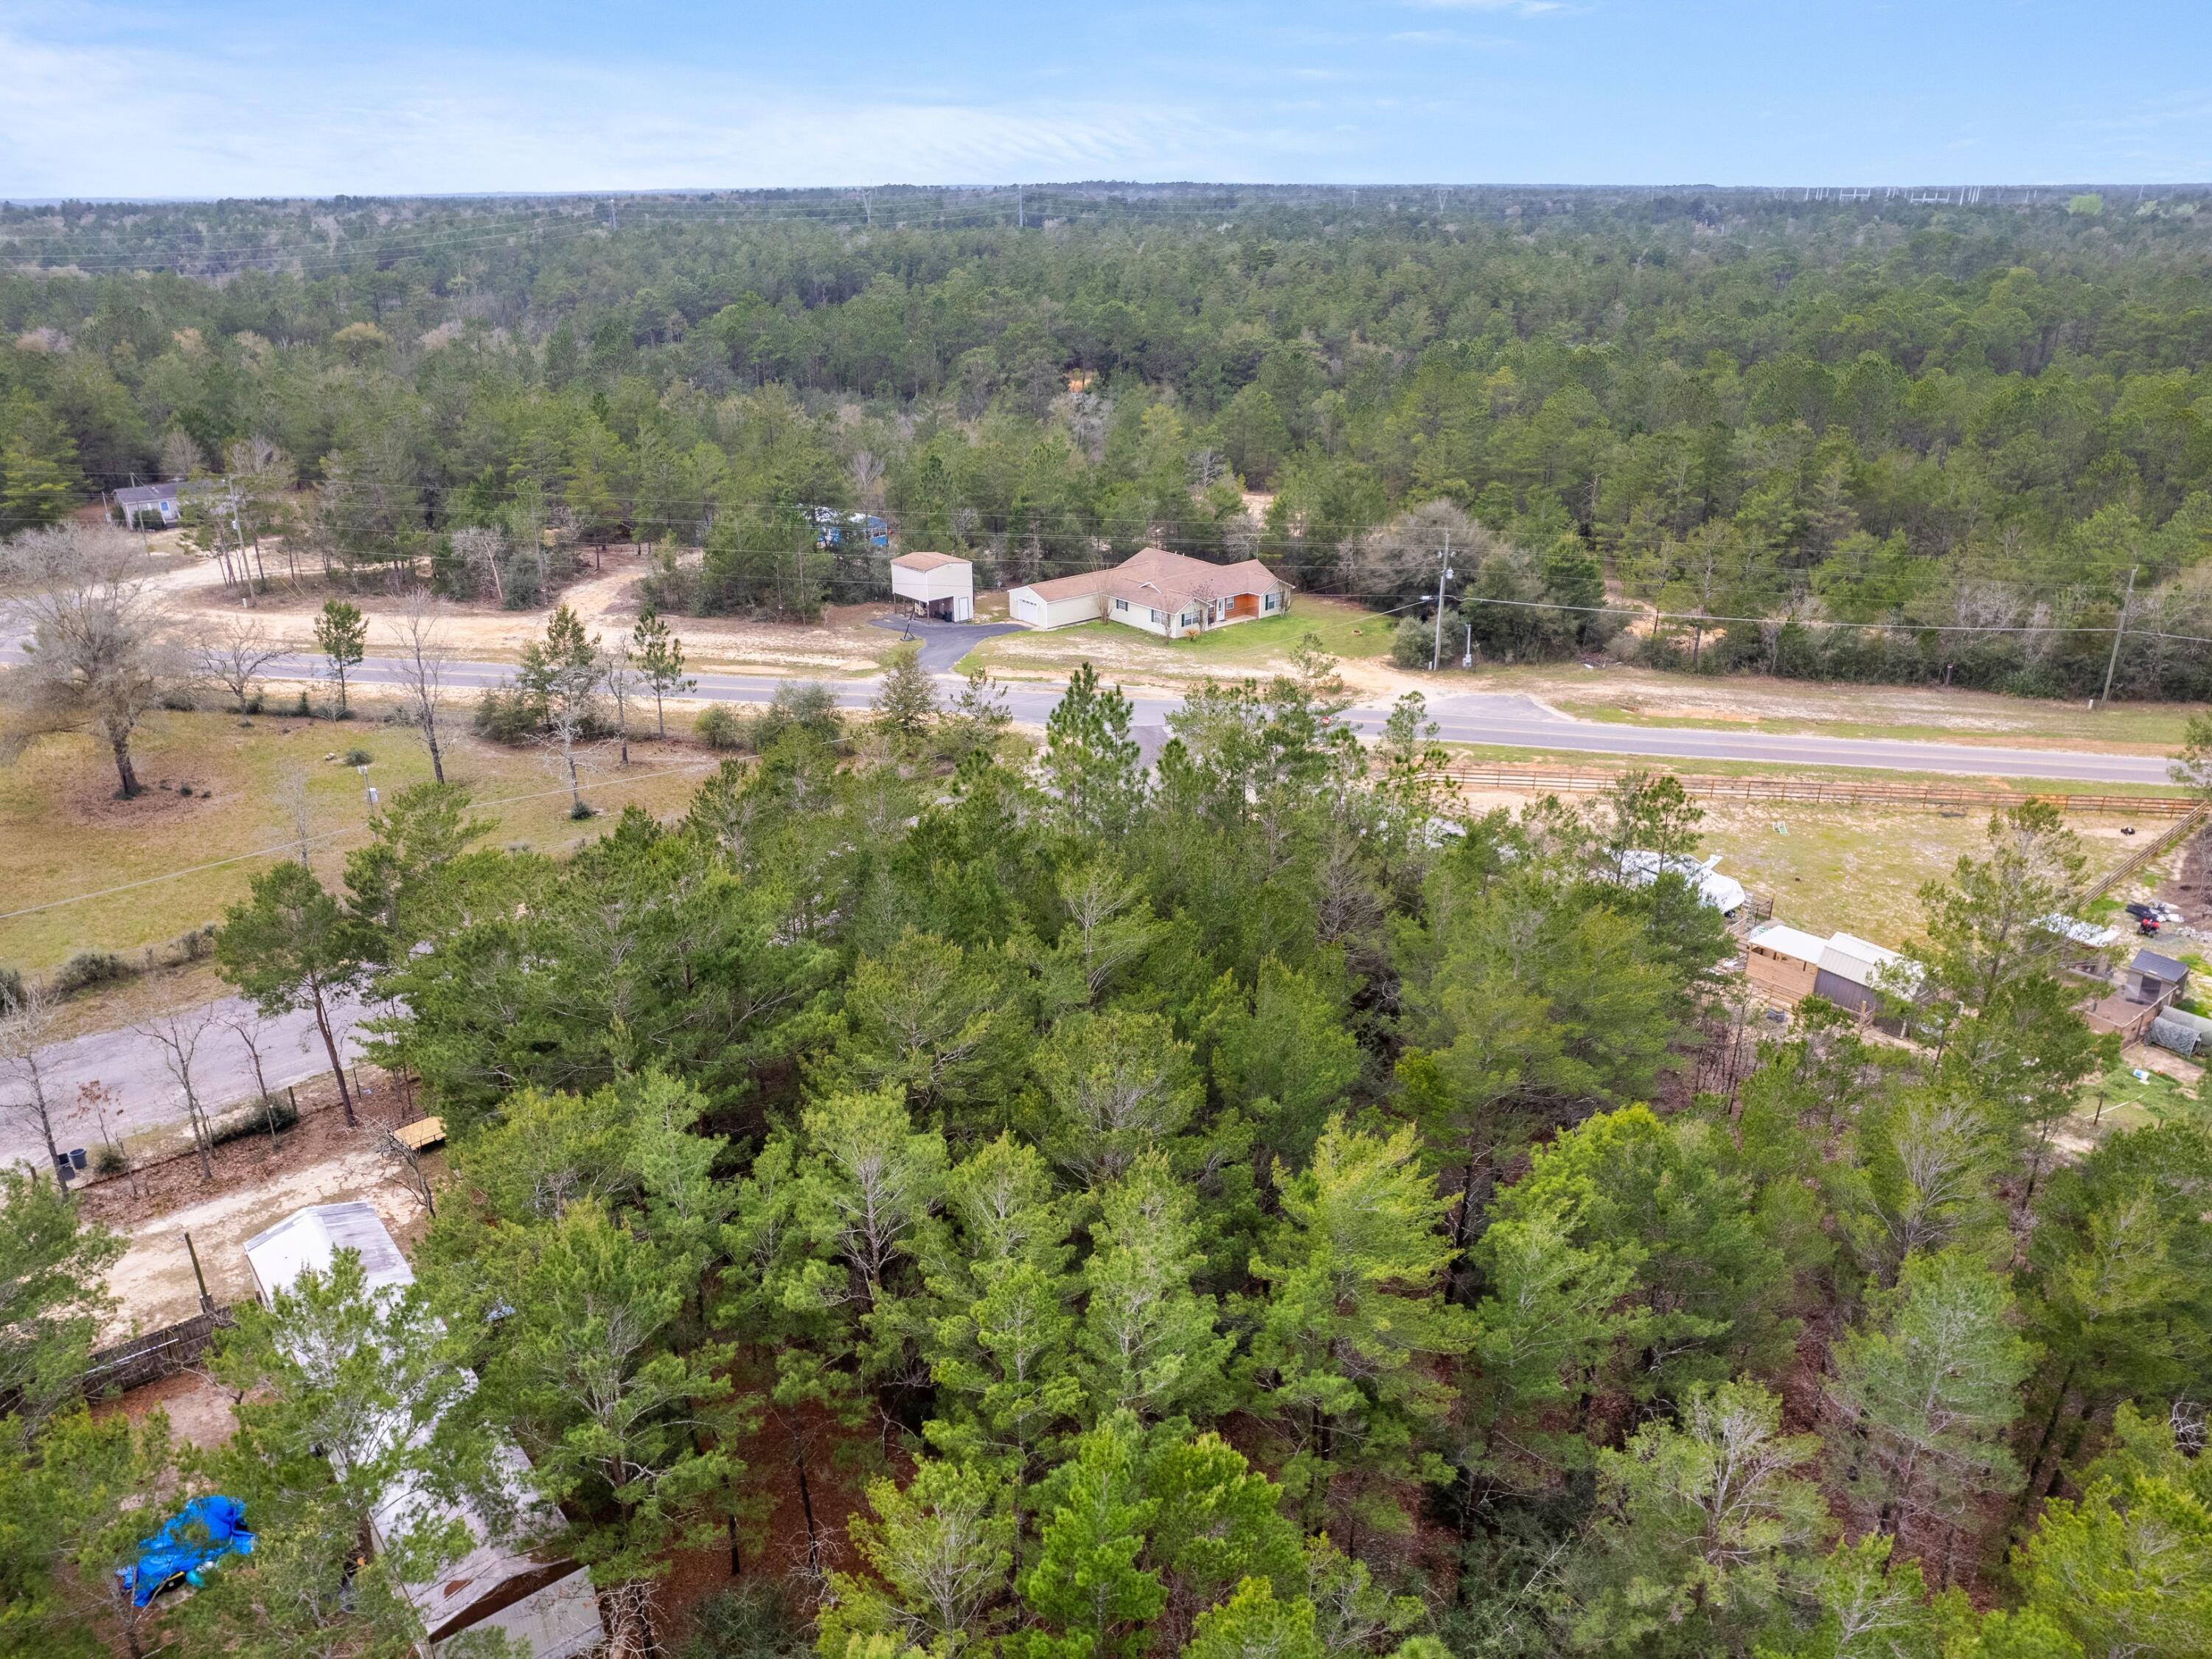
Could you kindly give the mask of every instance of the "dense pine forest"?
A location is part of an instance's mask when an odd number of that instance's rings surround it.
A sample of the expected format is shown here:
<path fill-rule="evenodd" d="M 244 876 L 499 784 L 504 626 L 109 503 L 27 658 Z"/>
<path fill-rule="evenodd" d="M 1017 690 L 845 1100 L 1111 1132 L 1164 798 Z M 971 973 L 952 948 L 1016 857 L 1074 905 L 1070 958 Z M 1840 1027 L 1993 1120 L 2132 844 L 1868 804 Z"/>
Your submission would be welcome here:
<path fill-rule="evenodd" d="M 1397 608 L 1432 587 L 1442 531 L 1464 550 L 1452 593 L 1490 660 L 1612 648 L 1686 670 L 1969 684 L 2044 695 L 2096 693 L 2120 625 L 2119 694 L 2200 698 L 2212 690 L 2212 425 L 2205 416 L 2212 307 L 2203 192 L 1857 194 L 1100 188 L 526 200 L 18 207 L 0 222 L 0 529 L 45 523 L 131 480 L 212 472 L 230 477 L 253 522 L 356 580 L 427 565 L 448 589 L 532 601 L 477 532 L 534 549 L 544 530 L 659 544 L 663 607 L 796 615 L 875 592 L 882 577 L 860 546 L 823 549 L 810 507 L 880 513 L 900 545 L 963 550 L 995 581 L 1085 569 L 1146 544 L 1274 562 L 1304 587 Z"/>
<path fill-rule="evenodd" d="M 0 1243 L 0 1640 L 10 1652 L 398 1656 L 418 1632 L 401 1586 L 443 1577 L 466 1540 L 426 1524 L 362 1559 L 364 1530 L 398 1482 L 544 1522 L 527 1540 L 589 1566 L 617 1651 L 717 1659 L 1503 1659 L 1567 1655 L 1805 1659 L 2187 1659 L 2212 1632 L 2212 1138 L 2196 1118 L 2092 1127 L 2079 1095 L 2112 1057 L 2075 1013 L 2077 944 L 2037 921 L 2078 903 L 2086 861 L 2047 806 L 2014 808 L 1927 901 L 1912 1004 L 1873 1028 L 1813 999 L 1774 1028 L 1741 1005 L 1725 924 L 1675 875 L 1624 882 L 1625 848 L 1695 849 L 1699 817 L 1672 780 L 1637 775 L 1589 807 L 1455 818 L 1415 698 L 1371 757 L 1351 741 L 1330 662 L 1309 651 L 1294 677 L 1194 692 L 1156 769 L 1143 768 L 1121 696 L 1080 672 L 1036 753 L 892 704 L 866 727 L 809 707 L 665 823 L 634 811 L 570 860 L 488 846 L 459 787 L 427 783 L 393 799 L 333 893 L 297 862 L 266 870 L 216 936 L 222 973 L 264 1005 L 356 981 L 384 1005 L 380 1056 L 435 1102 L 454 1139 L 408 1291 L 368 1294 L 353 1257 L 240 1318 L 213 1362 L 241 1427 L 214 1451 L 172 1443 L 159 1419 L 88 1414 L 75 1389 L 113 1243 L 49 1185 L 9 1175 Z M 258 1541 L 191 1595 L 134 1609 L 110 1577 L 161 1507 L 210 1489 L 241 1500 Z M 539 1510 L 515 1509 L 500 1446 L 520 1448 Z"/>

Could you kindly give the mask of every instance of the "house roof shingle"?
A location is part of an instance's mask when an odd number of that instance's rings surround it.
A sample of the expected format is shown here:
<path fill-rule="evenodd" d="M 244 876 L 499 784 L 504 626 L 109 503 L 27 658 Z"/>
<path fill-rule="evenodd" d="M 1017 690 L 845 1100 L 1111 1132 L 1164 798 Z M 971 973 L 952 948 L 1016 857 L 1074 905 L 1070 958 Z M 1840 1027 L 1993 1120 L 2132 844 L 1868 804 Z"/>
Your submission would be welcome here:
<path fill-rule="evenodd" d="M 1140 550 L 1115 568 L 1024 585 L 1047 603 L 1103 592 L 1133 604 L 1168 609 L 1192 600 L 1261 595 L 1291 586 L 1255 559 L 1221 566 L 1153 547 Z"/>
<path fill-rule="evenodd" d="M 2179 984 L 2187 978 L 2189 970 L 2185 964 L 2147 949 L 2139 949 L 2129 965 L 2129 971 L 2145 975 L 2171 984 Z"/>

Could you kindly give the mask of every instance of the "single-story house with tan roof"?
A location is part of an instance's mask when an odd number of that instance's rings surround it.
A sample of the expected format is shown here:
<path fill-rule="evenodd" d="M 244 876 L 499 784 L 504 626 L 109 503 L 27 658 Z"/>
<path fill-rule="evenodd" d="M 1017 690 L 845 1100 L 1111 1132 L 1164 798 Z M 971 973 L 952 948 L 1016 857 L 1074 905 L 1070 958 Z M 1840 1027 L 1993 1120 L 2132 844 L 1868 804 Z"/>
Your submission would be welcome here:
<path fill-rule="evenodd" d="M 1289 610 L 1291 586 L 1255 559 L 1222 566 L 1156 548 L 1146 548 L 1113 568 L 1029 584 L 1009 590 L 1009 619 L 1034 629 L 1050 629 L 1095 620 L 1116 622 L 1172 640 L 1217 627 L 1281 614 Z"/>

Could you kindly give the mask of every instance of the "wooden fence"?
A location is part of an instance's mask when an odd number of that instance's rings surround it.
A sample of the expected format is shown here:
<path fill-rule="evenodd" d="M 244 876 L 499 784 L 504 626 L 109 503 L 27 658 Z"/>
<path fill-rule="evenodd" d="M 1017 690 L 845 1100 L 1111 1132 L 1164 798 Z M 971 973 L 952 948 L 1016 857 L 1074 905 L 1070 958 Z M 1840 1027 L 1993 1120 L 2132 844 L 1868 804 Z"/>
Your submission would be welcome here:
<path fill-rule="evenodd" d="M 191 1369 L 210 1345 L 216 1332 L 235 1324 L 229 1309 L 219 1307 L 179 1323 L 93 1353 L 82 1380 L 83 1391 L 88 1398 L 143 1387 Z"/>
<path fill-rule="evenodd" d="M 2105 896 L 2112 889 L 2130 878 L 2199 829 L 2212 812 L 2212 806 L 2197 805 L 2180 822 L 2136 852 L 2089 890 L 2087 897 L 2092 901 Z"/>
<path fill-rule="evenodd" d="M 1979 790 L 1946 785 L 1678 773 L 1672 774 L 1692 799 L 1826 805 L 1908 806 L 1996 811 L 2031 800 L 2045 800 L 2067 813 L 2109 813 L 2149 819 L 2187 818 L 2197 807 L 2189 797 Z M 1541 793 L 1595 793 L 1612 788 L 1624 774 L 1607 769 L 1469 763 L 1448 763 L 1445 774 L 1462 787 Z"/>

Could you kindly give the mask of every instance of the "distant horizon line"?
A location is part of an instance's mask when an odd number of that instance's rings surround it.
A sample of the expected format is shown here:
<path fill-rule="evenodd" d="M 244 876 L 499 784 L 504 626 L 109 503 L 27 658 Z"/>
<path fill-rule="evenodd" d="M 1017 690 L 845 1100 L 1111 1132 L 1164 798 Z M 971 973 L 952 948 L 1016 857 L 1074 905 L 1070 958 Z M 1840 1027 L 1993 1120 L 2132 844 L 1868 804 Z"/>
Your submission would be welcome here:
<path fill-rule="evenodd" d="M 1476 181 L 1274 182 L 1190 179 L 1091 179 L 979 182 L 659 186 L 593 189 L 429 191 L 337 191 L 319 194 L 140 196 L 125 194 L 0 195 L 0 210 L 69 206 L 164 206 L 353 202 L 564 202 L 797 196 L 926 195 L 933 192 L 1001 194 L 1024 191 L 1172 194 L 1208 191 L 1331 194 L 1402 191 L 1662 195 L 1692 192 L 1741 196 L 1797 197 L 1807 202 L 1838 202 L 1958 193 L 1962 199 L 1927 204 L 1974 205 L 2014 192 L 2100 193 L 2109 191 L 2212 193 L 2212 180 L 2061 180 L 1996 182 L 1721 184 L 1692 181 L 1649 185 L 1596 183 Z"/>

